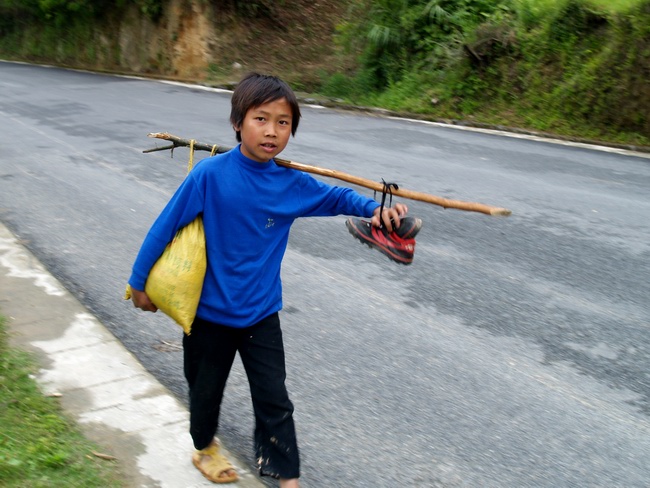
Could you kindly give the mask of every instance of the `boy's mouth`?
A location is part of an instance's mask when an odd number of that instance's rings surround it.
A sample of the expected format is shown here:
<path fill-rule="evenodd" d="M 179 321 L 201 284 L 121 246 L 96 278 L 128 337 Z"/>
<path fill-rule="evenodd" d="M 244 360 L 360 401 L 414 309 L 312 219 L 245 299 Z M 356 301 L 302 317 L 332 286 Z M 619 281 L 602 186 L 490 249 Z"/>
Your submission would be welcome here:
<path fill-rule="evenodd" d="M 267 150 L 273 150 L 277 148 L 278 147 L 274 144 L 270 143 L 264 143 L 260 145 L 262 146 L 261 147 Z"/>

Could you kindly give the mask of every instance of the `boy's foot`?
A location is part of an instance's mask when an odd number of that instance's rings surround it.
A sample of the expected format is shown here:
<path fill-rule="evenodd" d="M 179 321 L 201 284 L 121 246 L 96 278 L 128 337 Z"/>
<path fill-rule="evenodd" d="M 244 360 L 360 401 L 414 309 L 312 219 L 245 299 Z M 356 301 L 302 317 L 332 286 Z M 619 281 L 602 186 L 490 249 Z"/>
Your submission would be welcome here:
<path fill-rule="evenodd" d="M 209 446 L 201 450 L 197 450 L 193 455 L 192 460 L 194 465 L 203 475 L 207 479 L 215 483 L 229 483 L 237 481 L 239 478 L 231 463 L 219 452 L 219 445 L 213 441 Z"/>
<path fill-rule="evenodd" d="M 372 225 L 369 221 L 356 218 L 351 218 L 346 221 L 346 225 L 350 233 L 356 238 L 367 245 L 380 251 L 394 261 L 401 264 L 408 264 L 412 263 L 416 243 L 414 238 L 419 231 L 423 222 L 419 219 L 411 217 L 406 217 L 400 221 L 400 228 L 389 233 L 385 228 L 379 228 Z"/>
<path fill-rule="evenodd" d="M 280 488 L 299 488 L 299 482 L 298 478 L 289 479 L 281 478 L 279 484 Z"/>

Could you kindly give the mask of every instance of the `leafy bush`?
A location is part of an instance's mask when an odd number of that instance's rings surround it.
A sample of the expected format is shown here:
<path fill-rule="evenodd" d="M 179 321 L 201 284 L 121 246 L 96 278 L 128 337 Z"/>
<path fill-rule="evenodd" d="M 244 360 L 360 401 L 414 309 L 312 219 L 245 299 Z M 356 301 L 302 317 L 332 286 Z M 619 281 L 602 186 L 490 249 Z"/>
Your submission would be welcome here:
<path fill-rule="evenodd" d="M 431 69 L 446 68 L 457 59 L 458 48 L 462 45 L 465 38 L 475 27 L 492 18 L 502 18 L 509 10 L 507 3 L 484 0 L 376 0 L 372 1 L 359 1 L 353 4 L 350 18 L 355 19 L 341 29 L 344 40 L 342 44 L 348 48 L 358 50 L 361 67 L 374 73 L 376 88 L 385 88 L 400 81 L 414 67 Z"/>
<path fill-rule="evenodd" d="M 619 131 L 641 134 L 637 140 L 647 142 L 650 137 L 650 90 L 646 81 L 650 76 L 650 1 L 646 0 L 390 0 L 360 1 L 354 3 L 347 21 L 340 28 L 340 44 L 349 53 L 357 56 L 359 67 L 356 75 L 327 80 L 326 93 L 332 84 L 355 93 L 354 87 L 358 78 L 372 76 L 371 91 L 361 95 L 364 101 L 441 116 L 460 118 L 476 115 L 486 120 L 503 120 L 502 115 L 513 125 L 522 125 L 541 130 L 593 134 L 605 137 Z M 494 115 L 497 106 L 502 114 Z"/>

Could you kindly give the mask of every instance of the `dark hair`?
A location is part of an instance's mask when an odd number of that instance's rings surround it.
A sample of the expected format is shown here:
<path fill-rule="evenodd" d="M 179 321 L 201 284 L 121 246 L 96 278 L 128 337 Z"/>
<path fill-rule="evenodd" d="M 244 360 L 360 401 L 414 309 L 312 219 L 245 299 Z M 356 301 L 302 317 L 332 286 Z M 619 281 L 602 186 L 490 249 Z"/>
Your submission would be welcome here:
<path fill-rule="evenodd" d="M 230 120 L 234 127 L 240 127 L 244 120 L 245 116 L 249 109 L 257 107 L 265 103 L 285 98 L 291 107 L 292 115 L 292 120 L 291 133 L 295 137 L 301 115 L 298 102 L 294 93 L 286 83 L 277 77 L 255 73 L 248 73 L 237 85 L 232 96 Z M 241 142 L 241 132 L 235 129 L 237 141 Z"/>

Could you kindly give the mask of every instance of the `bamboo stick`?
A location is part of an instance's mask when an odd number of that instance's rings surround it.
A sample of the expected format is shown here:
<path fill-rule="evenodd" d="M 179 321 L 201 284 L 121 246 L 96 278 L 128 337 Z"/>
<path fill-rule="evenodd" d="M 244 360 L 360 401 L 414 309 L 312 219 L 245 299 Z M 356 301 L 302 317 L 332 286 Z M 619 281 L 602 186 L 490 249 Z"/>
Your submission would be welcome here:
<path fill-rule="evenodd" d="M 437 205 L 442 207 L 482 213 L 494 216 L 509 216 L 512 212 L 506 208 L 494 207 L 480 203 L 452 200 L 433 195 L 400 188 L 391 190 L 393 195 Z M 377 191 L 383 191 L 383 183 L 373 181 L 368 179 L 334 170 L 305 164 L 279 158 L 274 158 L 276 164 L 286 167 L 310 173 L 337 179 Z M 166 150 L 172 150 L 176 147 L 183 147 L 190 146 L 191 141 L 166 133 L 149 133 L 148 137 L 171 141 L 172 145 L 145 150 L 144 153 Z M 223 153 L 229 151 L 231 147 L 203 143 L 195 141 L 194 150 L 214 151 L 215 153 Z"/>

